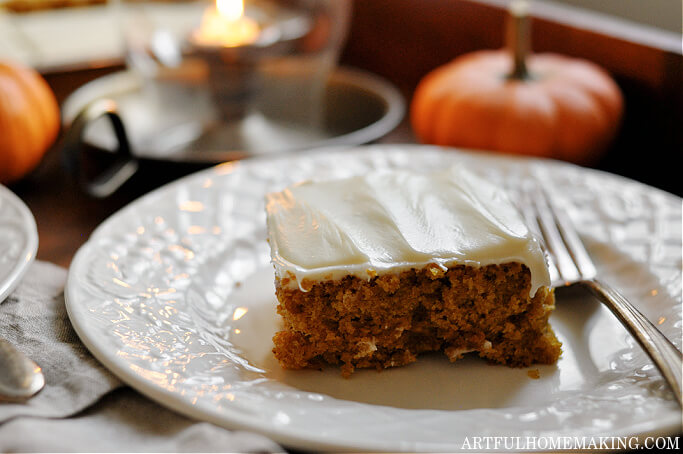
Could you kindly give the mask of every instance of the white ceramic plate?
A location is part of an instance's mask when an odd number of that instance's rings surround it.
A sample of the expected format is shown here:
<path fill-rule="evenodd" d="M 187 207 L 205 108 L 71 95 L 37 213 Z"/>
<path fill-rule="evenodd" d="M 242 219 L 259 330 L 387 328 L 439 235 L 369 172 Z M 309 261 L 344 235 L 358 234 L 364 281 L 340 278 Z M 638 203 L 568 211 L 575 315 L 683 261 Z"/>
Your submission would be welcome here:
<path fill-rule="evenodd" d="M 0 184 L 0 304 L 11 293 L 18 284 L 31 263 L 35 258 L 38 246 L 38 236 L 35 221 L 32 214 L 28 208 L 15 194 Z"/>
<path fill-rule="evenodd" d="M 540 443 L 550 443 L 558 437 L 624 436 L 678 433 L 682 416 L 673 396 L 644 353 L 607 310 L 586 295 L 562 293 L 551 321 L 565 349 L 558 365 L 516 369 L 491 365 L 472 357 L 451 364 L 441 355 L 428 355 L 410 366 L 382 371 L 359 370 L 349 379 L 342 379 L 337 368 L 320 371 L 283 371 L 273 358 L 271 337 L 277 328 L 276 303 L 265 228 L 263 194 L 303 179 L 341 177 L 378 168 L 436 169 L 449 165 L 469 165 L 475 172 L 513 188 L 525 179 L 539 179 L 575 219 L 605 280 L 620 289 L 681 348 L 681 202 L 680 198 L 620 177 L 556 162 L 476 154 L 416 146 L 369 146 L 350 150 L 338 149 L 225 164 L 184 178 L 139 199 L 102 224 L 77 254 L 70 269 L 66 291 L 68 312 L 78 334 L 94 355 L 122 379 L 151 398 L 182 413 L 230 428 L 249 429 L 266 435 L 288 447 L 319 450 L 459 451 L 478 436 L 542 437 Z M 541 378 L 532 379 L 528 373 L 537 368 Z"/>

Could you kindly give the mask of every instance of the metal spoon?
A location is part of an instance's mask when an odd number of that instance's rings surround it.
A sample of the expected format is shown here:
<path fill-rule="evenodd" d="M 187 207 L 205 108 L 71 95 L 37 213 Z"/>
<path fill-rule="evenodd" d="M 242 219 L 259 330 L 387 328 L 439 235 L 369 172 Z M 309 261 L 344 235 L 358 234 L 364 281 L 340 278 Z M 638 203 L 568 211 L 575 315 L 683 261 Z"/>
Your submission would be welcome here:
<path fill-rule="evenodd" d="M 0 400 L 5 400 L 18 401 L 28 399 L 40 391 L 45 386 L 45 380 L 41 368 L 34 362 L 28 358 L 7 341 L 0 337 Z"/>

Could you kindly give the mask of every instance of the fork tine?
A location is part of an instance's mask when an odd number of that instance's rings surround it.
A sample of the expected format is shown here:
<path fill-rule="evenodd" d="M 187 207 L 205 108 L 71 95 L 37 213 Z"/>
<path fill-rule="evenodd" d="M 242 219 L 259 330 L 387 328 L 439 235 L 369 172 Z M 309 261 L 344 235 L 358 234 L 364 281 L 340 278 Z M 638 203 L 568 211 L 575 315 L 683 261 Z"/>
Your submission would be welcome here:
<path fill-rule="evenodd" d="M 539 188 L 528 193 L 537 212 L 538 220 L 542 236 L 545 240 L 548 249 L 555 262 L 561 280 L 566 284 L 581 280 L 581 275 L 569 251 L 557 226 L 556 219 L 543 191 Z"/>
<path fill-rule="evenodd" d="M 547 255 L 549 255 L 548 247 L 545 242 L 543 233 L 538 222 L 537 211 L 534 207 L 528 190 L 523 190 L 521 194 L 521 203 L 519 207 L 523 217 L 529 229 L 541 239 L 542 246 Z M 557 283 L 561 281 L 561 278 L 558 270 L 552 257 L 548 257 L 549 259 L 547 264 L 551 283 Z"/>
<path fill-rule="evenodd" d="M 594 266 L 580 239 L 574 230 L 568 216 L 561 210 L 554 206 L 545 192 L 538 185 L 531 191 L 525 191 L 534 201 L 526 205 L 533 205 L 537 211 L 539 224 L 548 249 L 556 261 L 560 275 L 566 284 L 579 283 L 587 288 L 612 311 L 645 350 L 660 371 L 674 393 L 679 405 L 683 405 L 682 390 L 682 358 L 681 351 L 673 344 L 641 313 L 619 292 L 596 279 Z"/>
<path fill-rule="evenodd" d="M 557 221 L 556 223 L 567 247 L 580 274 L 582 279 L 586 280 L 596 277 L 597 271 L 584 245 L 575 229 L 571 220 L 565 211 L 554 205 L 546 195 L 546 199 L 550 208 L 554 214 Z"/>

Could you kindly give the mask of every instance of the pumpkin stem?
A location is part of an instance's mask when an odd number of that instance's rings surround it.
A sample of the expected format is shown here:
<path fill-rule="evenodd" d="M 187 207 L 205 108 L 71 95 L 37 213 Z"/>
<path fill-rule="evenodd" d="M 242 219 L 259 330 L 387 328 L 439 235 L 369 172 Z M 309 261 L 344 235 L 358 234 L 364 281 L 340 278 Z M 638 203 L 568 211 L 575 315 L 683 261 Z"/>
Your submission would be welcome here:
<path fill-rule="evenodd" d="M 530 23 L 528 15 L 529 2 L 525 0 L 512 0 L 509 6 L 506 34 L 506 46 L 513 58 L 513 68 L 507 79 L 522 80 L 529 79 L 530 75 L 527 68 L 526 59 L 530 49 Z"/>

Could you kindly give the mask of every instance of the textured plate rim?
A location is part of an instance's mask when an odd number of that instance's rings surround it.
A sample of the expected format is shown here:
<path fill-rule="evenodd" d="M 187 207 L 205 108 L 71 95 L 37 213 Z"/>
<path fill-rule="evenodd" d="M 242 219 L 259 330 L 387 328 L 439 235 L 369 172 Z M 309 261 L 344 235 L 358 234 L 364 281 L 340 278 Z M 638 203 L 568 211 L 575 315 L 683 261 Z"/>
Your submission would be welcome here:
<path fill-rule="evenodd" d="M 0 304 L 4 301 L 20 282 L 30 265 L 36 258 L 39 242 L 37 228 L 35 220 L 30 210 L 24 202 L 15 194 L 11 190 L 0 184 L 0 197 L 9 203 L 19 211 L 21 217 L 20 221 L 26 235 L 26 244 L 19 255 L 19 259 L 12 270 L 7 277 L 4 282 L 0 281 Z"/>
<path fill-rule="evenodd" d="M 249 417 L 239 413 L 239 408 L 229 411 L 219 412 L 204 408 L 200 408 L 182 400 L 176 400 L 175 394 L 135 375 L 127 373 L 124 368 L 109 360 L 106 352 L 100 351 L 97 346 L 88 339 L 87 335 L 76 320 L 80 308 L 76 307 L 71 294 L 72 281 L 76 279 L 71 272 L 73 265 L 68 275 L 65 295 L 67 312 L 78 335 L 94 356 L 124 381 L 132 385 L 145 395 L 159 403 L 186 415 L 200 419 L 231 429 L 244 429 L 263 434 L 284 445 L 304 449 L 321 450 L 398 450 L 396 444 L 387 445 L 385 441 L 355 443 L 352 441 L 342 444 L 332 442 L 314 434 L 297 435 L 287 431 L 279 430 L 274 426 L 264 427 L 261 419 Z M 428 145 L 402 144 L 390 145 L 348 146 L 325 147 L 320 149 L 282 154 L 275 156 L 259 156 L 242 160 L 249 165 L 258 165 L 259 161 L 285 160 L 288 156 L 301 158 L 306 153 L 336 152 L 361 148 L 411 148 L 430 149 L 443 152 L 445 148 Z M 95 237 L 119 216 L 125 216 L 126 211 L 176 186 L 182 186 L 185 182 L 202 174 L 208 174 L 213 170 L 205 169 L 164 185 L 142 196 L 124 207 L 102 223 L 93 233 L 91 238 Z M 615 432 L 615 436 L 628 436 L 639 437 L 677 434 L 680 430 L 680 423 L 672 419 L 664 420 L 654 426 L 641 424 L 637 430 Z M 630 179 L 598 170 L 581 168 L 585 171 L 599 174 L 604 173 L 614 179 L 638 185 L 648 190 L 659 192 L 668 197 L 678 199 L 675 195 Z M 513 161 L 543 161 L 547 162 L 552 160 L 518 156 L 501 155 L 494 153 L 476 151 L 472 154 L 494 156 Z M 79 250 L 74 257 L 73 264 L 78 264 L 94 245 L 88 240 Z M 449 153 L 453 151 L 469 154 L 470 150 L 448 149 Z M 566 162 L 555 161 L 561 165 L 574 166 Z M 436 446 L 434 450 L 443 450 Z"/>

